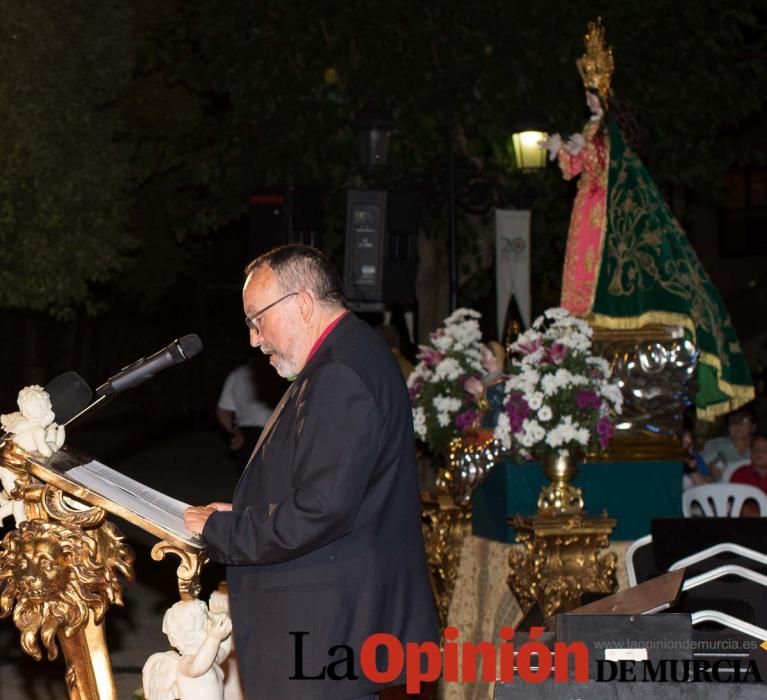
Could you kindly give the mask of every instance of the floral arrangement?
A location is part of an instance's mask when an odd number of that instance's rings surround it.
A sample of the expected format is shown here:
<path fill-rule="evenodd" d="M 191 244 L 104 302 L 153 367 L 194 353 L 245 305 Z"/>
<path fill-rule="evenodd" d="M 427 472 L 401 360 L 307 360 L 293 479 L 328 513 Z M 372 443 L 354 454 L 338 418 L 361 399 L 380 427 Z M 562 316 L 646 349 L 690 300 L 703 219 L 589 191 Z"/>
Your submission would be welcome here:
<path fill-rule="evenodd" d="M 605 359 L 591 355 L 592 331 L 587 322 L 573 316 L 564 308 L 552 308 L 536 319 L 529 330 L 523 333 L 511 347 L 511 375 L 505 384 L 506 410 L 499 418 L 494 434 L 505 449 L 520 446 L 527 454 L 540 458 L 549 455 L 576 453 L 606 448 L 614 432 L 611 414 L 620 414 L 622 407 L 622 394 L 618 383 L 611 379 L 611 370 Z"/>
<path fill-rule="evenodd" d="M 419 346 L 418 363 L 408 378 L 408 387 L 413 410 L 415 436 L 425 442 L 434 453 L 446 452 L 452 439 L 475 423 L 477 414 L 474 396 L 466 391 L 464 384 L 469 377 L 480 377 L 482 370 L 480 362 L 481 334 L 478 321 L 482 314 L 469 309 L 459 308 L 444 320 L 444 325 L 430 335 L 430 344 Z"/>

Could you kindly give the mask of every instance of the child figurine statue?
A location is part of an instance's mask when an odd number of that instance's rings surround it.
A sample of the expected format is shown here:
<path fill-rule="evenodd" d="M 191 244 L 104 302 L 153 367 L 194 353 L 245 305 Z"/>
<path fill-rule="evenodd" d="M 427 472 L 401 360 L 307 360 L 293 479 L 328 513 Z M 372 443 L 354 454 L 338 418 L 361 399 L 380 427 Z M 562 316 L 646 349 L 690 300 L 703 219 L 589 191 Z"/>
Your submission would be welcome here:
<path fill-rule="evenodd" d="M 167 611 L 163 620 L 163 631 L 176 651 L 161 652 L 151 655 L 143 667 L 142 678 L 146 700 L 224 700 L 224 674 L 220 665 L 231 649 L 231 620 L 225 612 L 209 612 L 205 603 L 199 600 L 179 601 Z"/>
<path fill-rule="evenodd" d="M 497 341 L 491 341 L 482 347 L 480 353 L 480 362 L 486 373 L 479 379 L 472 377 L 465 382 L 465 390 L 473 395 L 479 408 L 478 423 L 475 427 L 484 428 L 494 428 L 504 407 L 504 383 L 507 377 L 504 373 L 504 369 L 506 357 L 503 347 Z"/>
<path fill-rule="evenodd" d="M 13 441 L 27 452 L 35 451 L 48 458 L 64 444 L 65 432 L 64 426 L 57 425 L 49 396 L 43 388 L 37 385 L 31 385 L 20 390 L 17 401 L 20 411 L 0 416 L 0 423 L 5 431 L 13 434 Z"/>
<path fill-rule="evenodd" d="M 25 505 L 23 500 L 14 500 L 11 495 L 15 488 L 16 476 L 11 470 L 5 467 L 0 467 L 0 483 L 3 487 L 0 490 L 0 527 L 5 518 L 11 514 L 14 518 L 17 527 L 26 520 Z"/>

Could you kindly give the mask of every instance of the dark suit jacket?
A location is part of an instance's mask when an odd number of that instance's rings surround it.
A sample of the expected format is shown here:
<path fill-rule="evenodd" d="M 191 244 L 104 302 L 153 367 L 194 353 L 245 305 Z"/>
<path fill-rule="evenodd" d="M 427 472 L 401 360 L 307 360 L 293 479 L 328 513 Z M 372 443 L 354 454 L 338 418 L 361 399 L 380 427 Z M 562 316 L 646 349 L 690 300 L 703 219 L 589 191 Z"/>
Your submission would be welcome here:
<path fill-rule="evenodd" d="M 229 565 L 227 576 L 236 651 L 244 689 L 249 700 L 340 699 L 364 695 L 377 689 L 359 671 L 359 647 L 369 635 L 380 632 L 392 634 L 403 643 L 437 640 L 438 628 L 423 546 L 411 410 L 407 392 L 398 364 L 388 348 L 368 325 L 349 312 L 327 337 L 288 390 L 235 490 L 232 513 L 216 512 L 208 519 L 202 534 L 213 558 Z M 331 679 L 327 675 L 346 676 L 348 652 L 336 645 L 347 645 L 354 650 L 356 681 Z M 296 634 L 303 631 L 303 669 L 296 668 Z M 328 665 L 325 680 L 289 680 L 302 669 L 304 676 L 316 676 Z M 405 682 L 403 675 L 391 684 Z"/>

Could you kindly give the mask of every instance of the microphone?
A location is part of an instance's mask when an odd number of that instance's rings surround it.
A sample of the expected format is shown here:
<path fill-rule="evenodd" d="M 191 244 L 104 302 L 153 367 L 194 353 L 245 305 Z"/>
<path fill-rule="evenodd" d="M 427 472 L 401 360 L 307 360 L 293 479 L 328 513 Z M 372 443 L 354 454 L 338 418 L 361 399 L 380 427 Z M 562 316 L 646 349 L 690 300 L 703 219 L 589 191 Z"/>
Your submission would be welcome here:
<path fill-rule="evenodd" d="M 147 358 L 142 358 L 122 370 L 96 389 L 96 394 L 102 398 L 111 396 L 136 386 L 153 377 L 159 372 L 172 365 L 181 363 L 197 355 L 202 349 L 202 342 L 197 334 L 189 334 L 172 342 L 165 348 Z"/>
<path fill-rule="evenodd" d="M 87 382 L 76 371 L 68 371 L 57 376 L 46 385 L 45 389 L 50 398 L 56 421 L 60 425 L 66 423 L 90 403 L 93 392 Z"/>

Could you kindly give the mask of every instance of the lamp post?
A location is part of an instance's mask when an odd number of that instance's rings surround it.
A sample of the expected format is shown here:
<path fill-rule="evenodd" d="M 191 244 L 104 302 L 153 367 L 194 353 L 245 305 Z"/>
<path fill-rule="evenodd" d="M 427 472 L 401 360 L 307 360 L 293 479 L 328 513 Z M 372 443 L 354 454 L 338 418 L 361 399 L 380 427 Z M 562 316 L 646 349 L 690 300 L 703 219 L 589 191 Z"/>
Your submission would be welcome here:
<path fill-rule="evenodd" d="M 394 124 L 393 118 L 389 112 L 373 102 L 369 102 L 356 117 L 353 125 L 357 135 L 360 161 L 369 179 L 374 179 L 387 165 L 390 137 Z"/>
<path fill-rule="evenodd" d="M 510 125 L 511 132 L 506 143 L 507 150 L 513 158 L 514 169 L 529 172 L 542 169 L 546 166 L 546 151 L 537 146 L 539 142 L 546 139 L 547 135 L 540 127 L 546 121 L 539 115 L 531 113 L 521 115 L 515 118 Z M 454 144 L 451 138 L 448 155 L 448 243 L 450 312 L 458 306 L 458 282 L 457 223 L 457 188 Z M 528 207 L 527 198 L 522 191 L 516 203 L 521 210 Z"/>
<path fill-rule="evenodd" d="M 522 184 L 512 198 L 516 207 L 512 209 L 496 209 L 495 215 L 496 261 L 496 292 L 497 320 L 499 337 L 506 341 L 529 324 L 531 307 L 530 292 L 530 258 L 531 240 L 530 231 L 531 209 L 534 198 L 534 189 L 529 182 Z M 548 136 L 540 129 L 545 120 L 536 115 L 520 115 L 510 124 L 511 132 L 506 143 L 509 154 L 513 157 L 514 169 L 527 173 L 542 169 L 546 166 L 547 154 L 538 144 Z"/>

